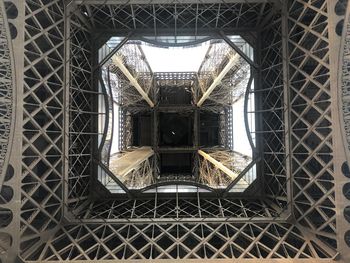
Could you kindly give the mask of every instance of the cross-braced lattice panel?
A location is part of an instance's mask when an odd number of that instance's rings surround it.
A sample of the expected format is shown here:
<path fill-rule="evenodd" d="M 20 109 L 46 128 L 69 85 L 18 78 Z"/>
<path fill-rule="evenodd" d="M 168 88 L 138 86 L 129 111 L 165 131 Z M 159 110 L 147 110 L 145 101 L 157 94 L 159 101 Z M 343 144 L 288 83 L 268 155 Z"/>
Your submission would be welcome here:
<path fill-rule="evenodd" d="M 90 5 L 88 4 L 81 6 L 81 11 L 94 28 L 105 29 L 113 29 L 120 32 L 130 33 L 130 31 L 137 30 L 147 31 L 156 35 L 160 31 L 168 30 L 172 33 L 185 32 L 192 35 L 196 35 L 200 30 L 204 31 L 216 29 L 222 30 L 226 29 L 249 28 L 254 29 L 259 26 L 263 19 L 271 10 L 273 4 L 259 3 L 232 3 L 228 4 L 224 3 L 203 4 L 199 3 L 195 4 L 138 4 L 116 5 Z"/>
<path fill-rule="evenodd" d="M 66 198 L 68 198 L 68 204 L 71 209 L 75 208 L 83 201 L 87 198 L 90 177 L 93 172 L 93 165 L 92 154 L 94 138 L 97 138 L 97 129 L 93 129 L 93 119 L 96 114 L 93 103 L 98 93 L 93 87 L 92 72 L 92 41 L 90 32 L 79 19 L 76 15 L 71 15 L 71 20 L 70 35 L 69 39 L 70 43 L 70 55 L 69 60 L 70 70 L 69 93 L 69 158 L 67 185 L 68 183 L 68 192 Z"/>
<path fill-rule="evenodd" d="M 22 252 L 38 240 L 42 234 L 58 225 L 61 218 L 62 200 L 63 128 L 63 95 L 64 55 L 64 23 L 63 4 L 61 0 L 51 1 L 24 1 L 25 13 L 24 66 L 23 109 L 23 137 L 21 203 L 21 234 L 23 242 L 21 246 Z"/>
<path fill-rule="evenodd" d="M 284 133 L 285 129 L 284 110 L 283 74 L 282 39 L 282 16 L 278 14 L 273 17 L 272 21 L 261 33 L 261 78 L 262 78 L 260 90 L 256 90 L 256 96 L 259 101 L 259 105 L 256 112 L 257 118 L 261 118 L 261 130 L 257 136 L 261 143 L 264 170 L 265 190 L 267 197 L 279 206 L 282 210 L 286 208 L 288 202 L 287 197 L 287 192 L 288 182 L 285 165 L 286 153 Z"/>
<path fill-rule="evenodd" d="M 332 247 L 336 248 L 335 203 L 333 175 L 334 177 L 332 153 L 332 133 L 330 81 L 329 48 L 327 4 L 326 0 L 305 2 L 300 0 L 290 1 L 288 21 L 289 27 L 289 64 L 290 86 L 292 153 L 292 168 L 294 197 L 294 212 L 297 222 L 308 228 L 318 237 Z"/>
<path fill-rule="evenodd" d="M 190 218 L 194 220 L 215 220 L 219 219 L 224 220 L 230 218 L 231 220 L 242 221 L 249 219 L 252 220 L 264 218 L 270 220 L 279 216 L 277 212 L 266 202 L 262 200 L 229 199 L 225 198 L 206 198 L 199 195 L 191 198 L 184 196 L 174 195 L 174 197 L 166 197 L 156 194 L 153 198 L 141 199 L 127 199 L 99 201 L 92 202 L 85 208 L 80 211 L 77 215 L 78 221 L 82 221 L 92 223 L 103 222 L 107 219 L 116 222 L 127 222 L 141 220 L 150 222 L 156 219 L 167 219 L 167 221 L 185 221 Z"/>
<path fill-rule="evenodd" d="M 290 1 L 289 29 L 291 34 L 297 26 L 302 38 L 289 40 L 291 101 L 299 96 L 305 100 L 306 108 L 299 113 L 296 107 L 304 104 L 292 105 L 292 138 L 295 212 L 297 224 L 280 223 L 275 217 L 288 201 L 286 196 L 287 180 L 284 164 L 285 155 L 284 140 L 281 21 L 278 16 L 262 33 L 262 83 L 260 107 L 261 121 L 264 168 L 268 200 L 257 202 L 241 200 L 199 198 L 195 199 L 158 198 L 99 202 L 89 204 L 87 200 L 89 178 L 93 173 L 91 147 L 97 134 L 93 129 L 93 103 L 96 92 L 93 86 L 92 69 L 91 36 L 88 27 L 121 28 L 127 31 L 136 28 L 155 30 L 154 23 L 164 29 L 197 30 L 197 27 L 208 29 L 258 25 L 270 5 L 256 4 L 222 4 L 219 13 L 216 5 L 175 5 L 91 6 L 78 16 L 63 16 L 63 0 L 43 1 L 28 1 L 24 3 L 26 8 L 25 35 L 23 147 L 22 211 L 21 215 L 22 259 L 37 261 L 132 259 L 176 259 L 193 258 L 200 259 L 239 258 L 329 258 L 335 255 L 315 236 L 334 247 L 334 210 L 330 132 L 326 126 L 319 130 L 315 123 L 330 123 L 328 99 L 318 99 L 329 94 L 327 67 L 328 46 L 317 45 L 322 41 L 328 43 L 326 29 L 322 29 L 327 23 L 321 19 L 326 13 L 325 0 L 310 2 L 299 0 Z M 63 146 L 63 109 L 64 65 L 69 65 L 69 115 L 68 124 L 69 136 L 67 178 L 62 178 Z M 67 204 L 79 217 L 75 219 L 77 223 L 59 224 L 63 204 L 62 197 L 63 179 L 67 186 Z M 64 61 L 64 19 L 71 21 L 67 61 Z M 303 34 L 315 34 L 318 38 L 309 37 L 315 45 L 302 48 Z M 307 90 L 297 85 L 300 81 L 317 86 Z M 310 21 L 302 16 L 310 10 L 317 12 Z M 302 61 L 297 65 L 298 57 L 293 57 L 294 51 L 301 53 Z M 267 216 L 268 220 L 261 222 L 246 218 L 263 218 Z M 116 223 L 118 219 L 131 220 L 127 223 Z M 134 218 L 152 222 L 133 222 Z M 216 221 L 204 222 L 207 218 L 220 219 Z M 302 129 L 306 130 L 304 136 L 297 133 Z M 315 147 L 316 137 L 322 139 Z M 313 64 L 312 59 L 318 62 L 312 71 Z M 300 153 L 304 153 L 305 159 L 299 159 Z M 301 120 L 307 127 L 298 126 Z M 297 150 L 300 145 L 307 150 Z M 88 26 L 83 20 L 90 20 Z M 136 14 L 142 20 L 135 19 Z"/>
<path fill-rule="evenodd" d="M 67 225 L 57 232 L 47 243 L 45 252 L 40 254 L 39 259 L 52 261 L 65 260 L 100 260 L 141 259 L 145 260 L 154 259 L 229 259 L 236 258 L 247 259 L 257 258 L 318 258 L 328 256 L 321 251 L 317 245 L 303 239 L 302 233 L 294 226 L 289 224 L 269 223 L 187 223 L 159 224 L 155 223 L 147 224 L 83 224 Z"/>

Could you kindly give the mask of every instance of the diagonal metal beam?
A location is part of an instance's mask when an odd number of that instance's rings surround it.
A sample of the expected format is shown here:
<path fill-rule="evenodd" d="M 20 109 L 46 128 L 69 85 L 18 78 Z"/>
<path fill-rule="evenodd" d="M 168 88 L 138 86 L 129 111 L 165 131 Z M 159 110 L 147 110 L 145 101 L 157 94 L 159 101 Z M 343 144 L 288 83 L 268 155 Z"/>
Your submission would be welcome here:
<path fill-rule="evenodd" d="M 154 154 L 154 151 L 150 148 L 152 147 L 142 147 L 140 148 L 135 150 L 131 152 L 127 153 L 121 157 L 113 161 L 112 162 L 110 169 L 116 174 L 121 177 L 125 176 L 130 172 L 138 167 L 138 165 L 139 165 L 150 157 Z"/>
<path fill-rule="evenodd" d="M 242 50 L 227 37 L 224 32 L 220 31 L 219 33 L 220 35 L 227 44 L 233 49 L 248 63 L 256 69 L 260 68 L 259 67 L 258 64 L 257 64 L 248 57 Z"/>
<path fill-rule="evenodd" d="M 125 66 L 122 60 L 119 56 L 115 55 L 112 58 L 113 63 L 117 66 L 128 79 L 130 81 L 131 85 L 135 87 L 136 89 L 140 94 L 146 101 L 152 109 L 154 106 L 154 104 L 148 96 L 146 92 L 144 90 L 139 84 L 138 82 L 130 72 Z"/>
<path fill-rule="evenodd" d="M 237 52 L 236 54 L 232 56 L 227 64 L 224 68 L 214 80 L 210 86 L 203 95 L 197 104 L 198 107 L 202 107 L 201 106 L 204 102 L 210 95 L 217 86 L 220 85 L 221 81 L 230 70 L 232 67 L 236 65 L 240 57 L 240 56 Z"/>
<path fill-rule="evenodd" d="M 109 54 L 107 54 L 105 58 L 103 58 L 96 68 L 95 69 L 95 70 L 99 68 L 103 65 L 116 54 L 119 50 L 129 39 L 131 35 L 131 33 L 129 34 L 115 47 L 111 50 Z"/>
<path fill-rule="evenodd" d="M 235 179 L 239 176 L 239 174 L 234 172 L 230 169 L 228 168 L 220 162 L 215 159 L 208 154 L 201 150 L 198 150 L 198 154 L 202 156 L 203 158 L 207 160 L 220 170 L 226 174 L 231 178 L 234 180 Z"/>
<path fill-rule="evenodd" d="M 258 159 L 251 162 L 237 177 L 233 179 L 233 181 L 229 184 L 225 190 L 224 190 L 223 194 L 224 198 L 230 190 L 243 178 L 246 174 L 256 163 L 260 161 L 261 158 L 258 158 Z"/>

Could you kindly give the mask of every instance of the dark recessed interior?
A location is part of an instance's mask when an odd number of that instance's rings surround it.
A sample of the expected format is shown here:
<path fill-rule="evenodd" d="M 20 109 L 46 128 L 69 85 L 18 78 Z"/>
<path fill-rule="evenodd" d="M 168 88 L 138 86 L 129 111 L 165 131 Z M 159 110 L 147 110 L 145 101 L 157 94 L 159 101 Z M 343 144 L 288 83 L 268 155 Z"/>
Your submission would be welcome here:
<path fill-rule="evenodd" d="M 193 145 L 193 113 L 189 114 L 179 113 L 167 113 L 161 112 L 159 115 L 159 130 L 160 132 L 159 145 L 162 146 L 178 147 L 191 146 Z"/>
<path fill-rule="evenodd" d="M 139 114 L 133 115 L 133 146 L 150 146 L 152 141 L 151 130 L 152 125 L 151 124 L 151 114 L 149 113 L 141 113 L 143 114 Z"/>
<path fill-rule="evenodd" d="M 163 153 L 165 154 L 160 154 L 160 172 L 161 176 L 177 174 L 186 175 L 186 174 L 191 175 L 192 171 L 193 160 L 192 159 L 192 153 Z"/>
<path fill-rule="evenodd" d="M 160 88 L 160 105 L 184 105 L 191 104 L 192 98 L 190 87 L 186 87 L 180 86 L 182 87 L 172 86 L 166 86 Z"/>
<path fill-rule="evenodd" d="M 220 115 L 216 113 L 205 112 L 201 112 L 200 115 L 200 145 L 202 146 L 209 147 L 217 145 L 219 145 L 219 125 Z"/>

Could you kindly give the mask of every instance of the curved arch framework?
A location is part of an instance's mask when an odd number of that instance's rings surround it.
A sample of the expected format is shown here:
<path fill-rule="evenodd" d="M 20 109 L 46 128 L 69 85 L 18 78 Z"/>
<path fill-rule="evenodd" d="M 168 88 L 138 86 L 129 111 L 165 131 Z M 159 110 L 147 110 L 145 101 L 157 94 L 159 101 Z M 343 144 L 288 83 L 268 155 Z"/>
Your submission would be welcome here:
<path fill-rule="evenodd" d="M 9 162 L 13 140 L 15 116 L 14 106 L 15 98 L 15 75 L 13 54 L 11 38 L 15 37 L 14 33 L 11 36 L 10 25 L 13 33 L 16 28 L 13 25 L 8 23 L 5 5 L 3 1 L 0 4 L 0 223 L 0 262 L 3 258 L 4 262 L 9 259 L 7 255 L 11 249 L 16 234 L 12 232 L 13 226 L 14 213 L 12 209 L 11 203 L 14 199 L 14 195 L 13 184 L 14 180 L 13 175 L 13 169 Z M 6 4 L 6 7 L 10 6 L 15 9 L 11 2 Z"/>
<path fill-rule="evenodd" d="M 336 257 L 340 263 L 349 263 L 348 253 L 343 245 L 348 246 L 349 231 L 340 227 L 343 223 L 338 221 L 336 184 L 341 180 L 336 172 L 341 168 L 344 185 L 349 181 L 349 166 L 344 162 L 340 168 L 334 157 L 337 150 L 335 133 L 331 126 L 337 121 L 330 109 L 335 109 L 333 74 L 332 37 L 331 27 L 335 3 L 330 0 L 288 0 L 288 5 L 280 5 L 281 1 L 250 0 L 202 1 L 206 4 L 181 0 L 174 4 L 166 0 L 155 0 L 151 4 L 136 0 L 129 0 L 128 4 L 112 5 L 119 0 L 108 1 L 82 0 L 62 1 L 31 0 L 13 1 L 24 14 L 17 17 L 23 26 L 25 41 L 19 50 L 24 58 L 22 86 L 23 92 L 23 117 L 19 122 L 22 129 L 22 154 L 19 167 L 7 166 L 7 174 L 1 173 L 0 185 L 12 186 L 15 179 L 21 194 L 2 186 L 0 196 L 0 261 L 12 263 L 5 253 L 10 250 L 17 262 L 98 262 L 161 259 L 205 261 L 220 259 L 229 262 L 243 262 L 247 259 L 265 262 L 292 261 L 296 263 L 332 262 Z M 189 194 L 174 193 L 165 195 L 160 191 L 147 192 L 133 198 L 124 194 L 110 195 L 96 180 L 98 171 L 93 158 L 97 150 L 96 101 L 100 95 L 95 71 L 98 61 L 93 56 L 99 45 L 104 43 L 107 35 L 127 35 L 131 30 L 135 34 L 150 36 L 151 41 L 162 42 L 161 35 L 171 35 L 180 42 L 183 35 L 214 36 L 220 28 L 224 33 L 239 32 L 259 43 L 257 58 L 260 66 L 256 73 L 256 89 L 251 92 L 257 95 L 256 113 L 261 116 L 257 124 L 256 144 L 261 160 L 256 169 L 261 173 L 256 187 L 241 195 L 214 197 L 200 191 Z M 0 72 L 1 81 L 8 86 L 0 85 L 0 90 L 9 98 L 15 94 L 9 92 L 14 75 L 9 44 L 9 31 L 4 20 L 4 6 L 1 0 L 0 7 Z M 343 93 L 348 94 L 348 74 L 344 76 Z M 10 228 L 17 217 L 19 237 Z M 340 216 L 349 219 L 348 206 Z M 11 117 L 11 109 L 7 107 L 4 119 Z M 14 213 L 12 207 L 20 207 L 21 213 Z M 1 103 L 9 101 L 1 94 Z M 344 70 L 348 71 L 346 55 Z M 349 52 L 346 41 L 345 54 Z"/>
<path fill-rule="evenodd" d="M 1 98 L 0 107 L 0 173 L 0 187 L 5 176 L 11 150 L 13 134 L 13 124 L 15 119 L 13 113 L 14 100 L 13 87 L 15 86 L 14 81 L 14 75 L 15 77 L 13 62 L 11 47 L 11 38 L 9 26 L 7 22 L 5 7 L 4 3 L 0 3 L 0 57 L 1 61 L 0 74 L 0 94 Z"/>
<path fill-rule="evenodd" d="M 346 159 L 341 166 L 341 172 L 342 176 L 339 179 L 339 189 L 342 189 L 339 199 L 343 206 L 338 209 L 343 211 L 340 216 L 341 223 L 338 226 L 343 230 L 340 236 L 344 235 L 341 245 L 348 249 L 350 246 L 350 211 L 349 209 L 350 201 L 347 188 L 349 187 L 350 183 L 349 169 L 350 157 L 350 121 L 349 117 L 350 99 L 350 72 L 349 68 L 350 62 L 350 5 L 343 1 L 337 1 L 335 8 L 335 13 L 339 16 L 336 28 L 343 24 L 343 30 L 342 34 L 339 34 L 338 30 L 335 32 L 339 35 L 342 35 L 341 52 L 340 51 L 339 61 L 338 78 L 339 84 L 338 99 L 340 102 L 338 106 L 339 110 L 341 133 Z"/>
<path fill-rule="evenodd" d="M 349 89 L 350 83 L 350 75 L 348 67 L 350 63 L 350 17 L 348 12 L 347 14 L 344 27 L 343 38 L 343 50 L 342 55 L 340 61 L 340 65 L 339 72 L 344 74 L 340 74 L 341 82 L 340 81 L 341 89 L 340 96 L 343 104 L 339 104 L 339 107 L 342 112 L 344 126 L 345 132 L 345 141 L 347 141 L 347 148 L 348 160 L 350 160 L 350 121 L 349 117 L 350 113 L 349 111 L 350 107 L 350 93 Z"/>

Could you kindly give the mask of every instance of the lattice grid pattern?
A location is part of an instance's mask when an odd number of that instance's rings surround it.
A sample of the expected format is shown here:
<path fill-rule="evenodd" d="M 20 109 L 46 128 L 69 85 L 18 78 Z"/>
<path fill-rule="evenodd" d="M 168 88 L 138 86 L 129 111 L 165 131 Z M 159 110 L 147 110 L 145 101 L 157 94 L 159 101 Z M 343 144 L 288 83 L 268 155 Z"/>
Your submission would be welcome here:
<path fill-rule="evenodd" d="M 239 258 L 243 259 L 254 258 L 318 258 L 326 257 L 316 245 L 304 240 L 302 233 L 294 226 L 289 224 L 263 223 L 259 225 L 247 223 L 228 224 L 230 223 L 196 224 L 187 223 L 181 224 L 173 224 L 94 224 L 80 224 L 64 226 L 45 246 L 46 251 L 38 256 L 35 252 L 33 257 L 42 260 L 74 260 L 143 259 L 226 259 Z"/>
<path fill-rule="evenodd" d="M 289 66 L 291 103 L 292 161 L 294 212 L 297 222 L 310 229 L 321 239 L 326 242 L 332 247 L 336 248 L 335 235 L 336 231 L 335 218 L 334 176 L 333 165 L 332 129 L 330 93 L 330 76 L 329 49 L 327 7 L 327 1 L 318 1 L 305 4 L 303 0 L 290 1 L 288 21 L 289 25 Z"/>
<path fill-rule="evenodd" d="M 68 204 L 71 209 L 76 208 L 80 203 L 86 199 L 89 192 L 89 188 L 90 174 L 94 172 L 93 167 L 93 161 L 91 153 L 93 149 L 93 144 L 97 137 L 97 128 L 94 129 L 93 122 L 96 110 L 93 105 L 98 93 L 93 89 L 92 68 L 92 51 L 91 34 L 82 21 L 74 14 L 68 17 L 71 19 L 70 36 L 70 49 L 70 57 L 67 63 L 70 67 L 69 92 L 69 103 L 67 107 L 70 111 L 69 122 L 69 160 L 67 184 L 68 184 L 68 192 L 66 198 L 68 198 Z"/>
<path fill-rule="evenodd" d="M 97 201 L 90 203 L 86 209 L 81 210 L 77 217 L 80 220 L 86 220 L 86 222 L 102 222 L 103 220 L 110 219 L 121 222 L 128 221 L 135 219 L 135 222 L 140 219 L 151 221 L 158 218 L 165 219 L 168 221 L 185 221 L 189 218 L 201 220 L 211 220 L 229 218 L 232 220 L 244 220 L 248 217 L 252 219 L 263 218 L 268 220 L 272 218 L 279 218 L 278 214 L 268 203 L 264 201 L 237 199 L 230 199 L 220 198 L 210 199 L 203 197 L 199 194 L 194 198 L 187 198 L 184 196 L 175 195 L 171 198 L 156 194 L 155 196 L 146 200 L 138 199 L 133 200 L 105 201 L 101 202 Z M 280 220 L 284 220 L 282 217 Z"/>
<path fill-rule="evenodd" d="M 283 53 L 282 48 L 282 17 L 278 13 L 273 19 L 273 23 L 266 27 L 261 33 L 262 40 L 261 41 L 262 48 L 261 53 L 261 71 L 262 85 L 261 90 L 256 91 L 257 98 L 261 98 L 260 106 L 257 111 L 262 120 L 262 129 L 257 140 L 261 139 L 261 147 L 263 147 L 263 160 L 265 188 L 265 192 L 268 198 L 272 199 L 281 209 L 286 209 L 288 201 L 287 192 L 288 185 L 285 161 L 286 157 L 286 151 L 284 134 L 285 130 L 284 109 L 283 71 L 282 58 Z"/>
<path fill-rule="evenodd" d="M 204 31 L 210 29 L 230 29 L 249 28 L 253 29 L 262 23 L 272 7 L 272 4 L 260 3 L 247 3 L 225 4 L 224 2 L 220 4 L 175 4 L 171 5 L 167 4 L 154 4 L 142 5 L 138 4 L 116 5 L 98 5 L 88 4 L 81 7 L 81 12 L 87 14 L 85 15 L 92 27 L 102 29 L 112 30 L 128 33 L 133 30 L 142 30 L 142 32 L 148 31 L 154 34 L 164 31 L 170 31 L 176 35 L 179 32 L 187 32 L 191 35 L 196 35 L 200 30 Z"/>
<path fill-rule="evenodd" d="M 24 251 L 31 242 L 40 242 L 39 238 L 46 232 L 57 226 L 62 216 L 62 203 L 63 127 L 63 111 L 64 37 L 64 17 L 62 1 L 38 1 L 34 3 L 30 1 L 25 1 L 25 32 L 24 55 L 23 120 L 22 190 L 21 211 L 21 235 L 23 240 L 22 247 Z"/>
<path fill-rule="evenodd" d="M 282 53 L 282 17 L 278 14 L 273 17 L 268 16 L 272 4 L 189 4 L 175 5 L 89 5 L 73 10 L 75 14 L 65 13 L 63 0 L 27 0 L 22 2 L 25 7 L 25 32 L 23 106 L 23 143 L 21 197 L 21 256 L 24 261 L 100 260 L 119 259 L 181 259 L 284 258 L 305 259 L 332 258 L 336 253 L 334 196 L 330 99 L 327 1 L 290 0 L 288 20 L 288 61 L 291 114 L 293 200 L 288 200 L 288 180 L 285 165 L 286 156 L 284 111 L 286 106 L 283 89 Z M 263 94 L 258 114 L 262 116 L 261 136 L 263 145 L 263 153 L 265 188 L 268 198 L 264 201 L 196 198 L 192 200 L 175 198 L 167 199 L 157 197 L 146 200 L 136 200 L 92 201 L 88 199 L 90 175 L 94 172 L 91 150 L 96 134 L 93 120 L 95 91 L 94 87 L 92 54 L 93 48 L 91 28 L 127 30 L 175 31 L 192 32 L 216 28 L 254 27 L 261 24 L 266 25 L 261 32 L 261 67 L 262 88 L 256 91 Z M 291 217 L 289 223 L 284 223 L 283 208 L 292 201 L 295 218 Z M 119 223 L 125 220 L 145 220 L 154 221 L 150 223 Z M 205 218 L 220 219 L 214 222 L 194 222 Z M 64 205 L 69 208 L 65 220 L 62 225 Z M 64 150 L 64 141 L 67 137 L 69 141 L 66 156 Z M 65 39 L 65 25 L 70 21 L 69 33 Z M 65 88 L 69 89 L 69 102 L 65 102 Z M 69 120 L 66 124 L 64 117 L 69 108 Z M 162 223 L 162 219 L 183 221 Z M 273 19 L 274 23 L 268 23 L 265 17 Z M 70 51 L 65 59 L 65 48 Z M 267 222 L 258 220 L 267 217 Z M 62 164 L 68 161 L 68 167 Z M 67 190 L 64 197 L 63 188 Z"/>

